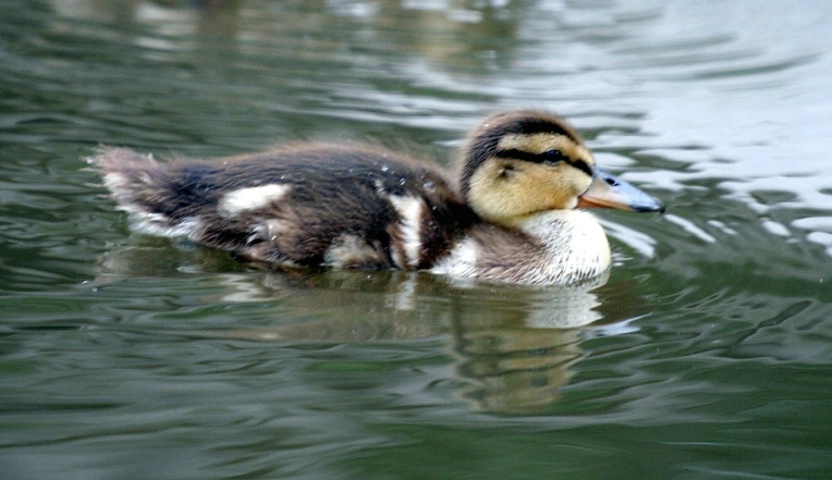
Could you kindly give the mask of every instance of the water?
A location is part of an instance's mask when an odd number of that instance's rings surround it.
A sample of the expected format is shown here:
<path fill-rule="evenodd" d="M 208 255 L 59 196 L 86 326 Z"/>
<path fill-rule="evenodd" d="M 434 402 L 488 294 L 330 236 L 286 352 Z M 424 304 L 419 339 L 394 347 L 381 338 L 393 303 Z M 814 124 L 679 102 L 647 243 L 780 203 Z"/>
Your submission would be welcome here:
<path fill-rule="evenodd" d="M 825 146 L 832 133 L 832 57 L 828 49 L 832 5 L 827 2 L 567 2 L 230 1 L 226 2 L 35 0 L 5 5 L 0 23 L 0 475 L 9 479 L 168 478 L 456 478 L 825 479 L 832 475 L 832 410 L 827 396 L 832 384 L 832 167 Z M 294 140 L 370 141 L 444 160 L 484 114 L 495 109 L 532 106 L 561 112 L 584 133 L 600 164 L 665 200 L 670 212 L 660 217 L 603 212 L 617 263 L 606 284 L 597 288 L 547 289 L 486 285 L 402 272 L 266 272 L 253 270 L 217 252 L 132 234 L 83 161 L 100 143 L 127 146 L 161 155 L 229 155 Z"/>

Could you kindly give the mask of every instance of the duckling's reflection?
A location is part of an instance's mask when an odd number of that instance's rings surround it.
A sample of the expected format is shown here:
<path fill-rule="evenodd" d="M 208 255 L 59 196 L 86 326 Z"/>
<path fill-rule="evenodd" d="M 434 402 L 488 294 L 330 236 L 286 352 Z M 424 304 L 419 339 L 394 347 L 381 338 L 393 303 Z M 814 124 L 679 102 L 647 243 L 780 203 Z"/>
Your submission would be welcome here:
<path fill-rule="evenodd" d="M 602 320 L 598 298 L 593 290 L 606 282 L 606 277 L 583 285 L 538 290 L 520 287 L 476 284 L 462 285 L 429 275 L 399 272 L 366 273 L 331 271 L 316 274 L 300 273 L 271 273 L 261 277 L 261 283 L 252 285 L 252 275 L 228 275 L 223 278 L 231 290 L 223 294 L 222 301 L 243 301 L 281 296 L 284 306 L 290 306 L 294 315 L 308 313 L 310 319 L 263 330 L 225 331 L 222 335 L 265 341 L 290 341 L 361 342 L 373 340 L 402 340 L 449 335 L 458 373 L 468 386 L 461 394 L 481 411 L 505 414 L 528 414 L 539 413 L 550 407 L 559 396 L 558 390 L 571 378 L 570 367 L 582 357 L 580 327 Z"/>
<path fill-rule="evenodd" d="M 599 304 L 598 297 L 591 291 L 605 282 L 605 278 L 593 283 L 517 294 L 514 301 L 505 301 L 502 306 L 486 309 L 466 307 L 457 303 L 452 313 L 452 347 L 458 359 L 457 371 L 470 384 L 462 394 L 483 411 L 507 414 L 527 414 L 540 413 L 553 404 L 559 395 L 559 389 L 568 382 L 571 376 L 570 367 L 582 357 L 580 328 L 602 318 L 596 308 Z"/>
<path fill-rule="evenodd" d="M 570 380 L 572 367 L 583 355 L 581 344 L 584 327 L 620 322 L 639 313 L 627 302 L 616 302 L 613 313 L 600 302 L 599 295 L 616 296 L 604 292 L 606 277 L 575 286 L 539 289 L 518 286 L 463 282 L 428 274 L 397 271 L 370 272 L 305 270 L 272 272 L 250 271 L 237 266 L 238 272 L 215 274 L 220 292 L 209 300 L 224 303 L 266 302 L 269 315 L 292 318 L 276 326 L 201 332 L 200 336 L 232 338 L 256 341 L 344 343 L 427 338 L 448 336 L 459 376 L 468 386 L 460 393 L 481 411 L 515 415 L 544 413 L 558 398 L 560 388 Z M 207 249 L 179 250 L 145 243 L 108 253 L 102 261 L 102 270 L 111 273 L 151 274 L 178 264 L 175 270 L 228 271 L 228 256 L 209 254 Z M 153 250 L 178 253 L 172 257 L 157 255 Z"/>

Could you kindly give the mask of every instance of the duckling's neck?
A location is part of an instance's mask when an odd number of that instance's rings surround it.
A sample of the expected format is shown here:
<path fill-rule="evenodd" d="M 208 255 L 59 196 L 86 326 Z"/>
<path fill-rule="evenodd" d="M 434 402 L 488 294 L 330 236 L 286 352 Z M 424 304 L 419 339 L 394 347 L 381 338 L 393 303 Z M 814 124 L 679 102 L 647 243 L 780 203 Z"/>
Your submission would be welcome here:
<path fill-rule="evenodd" d="M 604 230 L 592 214 L 581 210 L 553 210 L 532 215 L 517 223 L 516 227 L 540 243 L 544 252 L 538 272 L 542 277 L 558 279 L 554 283 L 572 283 L 596 276 L 607 270 L 611 262 L 610 247 Z"/>

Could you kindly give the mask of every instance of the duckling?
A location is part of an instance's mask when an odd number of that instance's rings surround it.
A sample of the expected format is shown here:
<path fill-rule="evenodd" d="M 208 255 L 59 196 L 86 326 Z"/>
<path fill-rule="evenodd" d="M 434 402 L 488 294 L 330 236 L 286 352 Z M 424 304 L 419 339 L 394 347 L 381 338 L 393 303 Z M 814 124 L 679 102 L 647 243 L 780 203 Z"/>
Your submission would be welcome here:
<path fill-rule="evenodd" d="M 186 238 L 195 243 L 229 251 L 240 259 L 276 267 L 332 267 L 339 268 L 424 270 L 439 274 L 493 281 L 541 285 L 574 283 L 601 275 L 610 267 L 610 247 L 601 225 L 582 207 L 601 207 L 643 212 L 664 212 L 659 200 L 599 169 L 580 135 L 561 118 L 545 112 L 526 110 L 497 113 L 488 117 L 467 137 L 454 176 L 431 164 L 377 148 L 318 144 L 296 145 L 211 161 L 181 158 L 165 164 L 125 148 L 104 147 L 89 161 L 99 168 L 105 185 L 122 210 L 129 212 L 136 230 L 153 235 Z"/>

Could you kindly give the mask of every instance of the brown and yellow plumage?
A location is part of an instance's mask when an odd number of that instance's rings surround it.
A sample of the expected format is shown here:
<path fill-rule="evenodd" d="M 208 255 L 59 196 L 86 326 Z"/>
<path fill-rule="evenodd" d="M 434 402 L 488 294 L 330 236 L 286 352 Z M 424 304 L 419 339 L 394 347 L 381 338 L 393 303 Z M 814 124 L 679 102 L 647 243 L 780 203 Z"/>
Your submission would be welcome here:
<path fill-rule="evenodd" d="M 599 206 L 644 211 L 662 211 L 660 203 L 633 187 L 598 170 L 591 155 L 578 134 L 560 118 L 534 110 L 499 113 L 487 118 L 470 136 L 461 154 L 455 180 L 433 165 L 381 149 L 324 145 L 300 145 L 210 161 L 179 159 L 166 164 L 124 148 L 103 148 L 90 160 L 100 168 L 104 182 L 121 209 L 130 213 L 136 230 L 156 235 L 187 238 L 202 245 L 227 250 L 244 259 L 280 266 L 328 266 L 342 268 L 409 269 L 492 280 L 539 284 L 570 283 L 597 275 L 609 267 L 609 248 L 602 229 L 591 215 L 575 208 L 579 206 Z"/>

